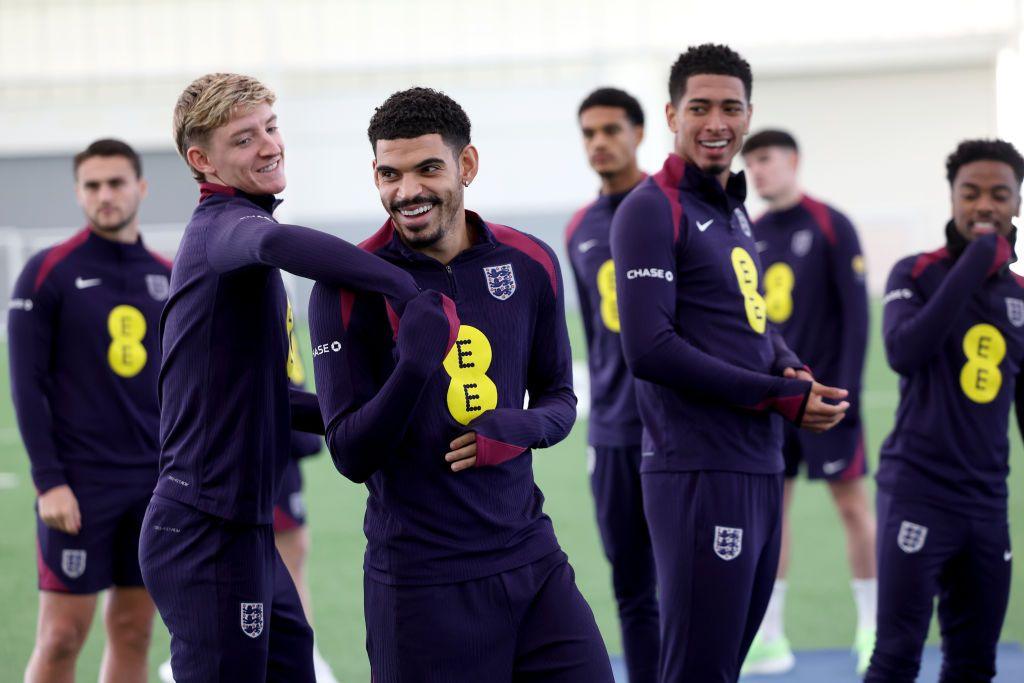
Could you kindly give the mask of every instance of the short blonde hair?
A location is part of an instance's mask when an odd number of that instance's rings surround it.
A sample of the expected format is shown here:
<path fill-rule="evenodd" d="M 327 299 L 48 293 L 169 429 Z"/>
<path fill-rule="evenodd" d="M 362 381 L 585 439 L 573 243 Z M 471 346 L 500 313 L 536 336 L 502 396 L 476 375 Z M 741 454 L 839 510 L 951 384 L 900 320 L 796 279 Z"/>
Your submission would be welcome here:
<path fill-rule="evenodd" d="M 250 108 L 265 102 L 271 105 L 277 100 L 275 94 L 258 80 L 248 76 L 230 73 L 211 73 L 194 80 L 179 96 L 173 112 L 173 136 L 179 153 L 190 167 L 197 181 L 202 181 L 206 178 L 188 162 L 187 151 L 193 145 L 206 143 L 211 132 L 229 122 L 237 108 Z"/>

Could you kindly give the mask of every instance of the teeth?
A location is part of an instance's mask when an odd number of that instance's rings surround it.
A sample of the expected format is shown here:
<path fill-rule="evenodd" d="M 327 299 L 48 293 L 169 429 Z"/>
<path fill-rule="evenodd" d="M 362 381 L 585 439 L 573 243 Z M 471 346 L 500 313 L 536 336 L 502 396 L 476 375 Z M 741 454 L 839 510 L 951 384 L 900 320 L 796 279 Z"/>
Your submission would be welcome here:
<path fill-rule="evenodd" d="M 404 209 L 400 211 L 402 215 L 408 217 L 412 217 L 424 214 L 432 208 L 432 205 L 428 204 L 415 209 Z"/>
<path fill-rule="evenodd" d="M 725 147 L 729 142 L 725 140 L 721 140 L 719 141 L 701 141 L 701 144 L 706 147 L 717 148 L 721 148 Z"/>
<path fill-rule="evenodd" d="M 276 161 L 262 168 L 258 169 L 258 172 L 263 173 L 272 171 L 276 169 L 280 161 Z"/>

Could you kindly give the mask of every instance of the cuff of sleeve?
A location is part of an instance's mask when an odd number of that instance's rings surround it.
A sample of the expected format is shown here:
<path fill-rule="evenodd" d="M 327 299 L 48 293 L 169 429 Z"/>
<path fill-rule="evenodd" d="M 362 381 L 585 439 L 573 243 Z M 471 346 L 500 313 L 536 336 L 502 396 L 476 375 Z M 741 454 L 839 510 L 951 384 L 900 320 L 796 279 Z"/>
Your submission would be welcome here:
<path fill-rule="evenodd" d="M 57 470 L 53 470 L 37 471 L 32 473 L 32 478 L 38 494 L 42 494 L 55 487 L 68 484 L 63 470 Z"/>
<path fill-rule="evenodd" d="M 789 421 L 797 425 L 801 424 L 811 392 L 812 383 L 804 380 L 789 380 L 786 385 L 781 395 L 766 399 L 754 407 L 755 410 L 773 410 Z"/>
<path fill-rule="evenodd" d="M 518 456 L 526 450 L 526 448 L 491 439 L 477 432 L 477 442 L 476 467 L 491 466 L 499 465 Z"/>

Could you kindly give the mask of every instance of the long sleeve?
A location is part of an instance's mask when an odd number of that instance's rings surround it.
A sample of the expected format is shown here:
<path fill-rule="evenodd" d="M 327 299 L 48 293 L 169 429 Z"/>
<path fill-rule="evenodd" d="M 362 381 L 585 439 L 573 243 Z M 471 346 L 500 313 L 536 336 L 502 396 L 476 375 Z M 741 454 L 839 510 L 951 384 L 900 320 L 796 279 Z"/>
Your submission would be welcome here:
<path fill-rule="evenodd" d="M 300 226 L 278 224 L 262 214 L 242 217 L 231 226 L 213 233 L 207 245 L 207 254 L 212 268 L 222 273 L 256 264 L 275 267 L 299 276 L 319 281 L 331 286 L 352 290 L 381 293 L 389 298 L 400 314 L 407 302 L 417 295 L 418 289 L 411 275 L 386 261 L 332 235 Z"/>
<path fill-rule="evenodd" d="M 441 295 L 429 291 L 417 298 L 434 296 L 428 303 L 438 310 L 431 311 L 425 306 L 407 309 L 398 341 L 399 359 L 396 365 L 391 359 L 392 341 L 382 302 L 371 296 L 357 297 L 353 294 L 317 283 L 312 292 L 309 307 L 310 328 L 317 396 L 326 430 L 326 441 L 336 467 L 344 476 L 358 483 L 364 482 L 383 465 L 402 439 L 432 373 L 436 371 L 444 354 L 454 341 L 457 320 L 452 312 L 448 321 L 437 304 Z M 424 314 L 433 316 L 434 320 L 426 320 Z M 343 318 L 350 315 L 347 325 Z"/>
<path fill-rule="evenodd" d="M 31 473 L 35 486 L 40 493 L 67 483 L 64 467 L 58 454 L 53 432 L 53 418 L 48 396 L 52 388 L 51 362 L 53 333 L 60 304 L 58 294 L 47 281 L 36 288 L 35 281 L 41 260 L 37 258 L 31 261 L 21 273 L 15 285 L 8 315 L 8 344 L 10 373 L 13 401 L 22 438 L 31 463 Z"/>
<path fill-rule="evenodd" d="M 557 291 L 550 290 L 539 304 L 536 325 L 532 336 L 527 381 L 529 404 L 527 409 L 501 408 L 489 411 L 468 425 L 477 435 L 477 466 L 497 465 L 519 455 L 528 449 L 549 447 L 563 440 L 569 433 L 575 420 L 577 400 L 572 388 L 572 359 L 565 317 L 563 285 L 557 259 L 553 253 L 545 247 L 554 265 Z"/>
<path fill-rule="evenodd" d="M 802 369 L 806 367 L 804 363 L 800 359 L 787 345 L 783 336 L 779 330 L 773 326 L 769 326 L 766 333 L 770 336 L 775 356 L 773 364 L 773 374 L 780 375 L 787 369 Z"/>
<path fill-rule="evenodd" d="M 864 274 L 863 258 L 856 232 L 848 220 L 841 214 L 833 211 L 833 224 L 837 242 L 830 248 L 831 269 L 841 308 L 841 326 L 839 368 L 837 379 L 838 386 L 849 390 L 851 399 L 856 400 L 860 389 L 867 349 L 869 326 L 869 306 Z"/>
<path fill-rule="evenodd" d="M 325 430 L 316 394 L 302 390 L 293 386 L 289 388 L 289 399 L 291 412 L 292 442 L 293 450 L 309 451 L 313 443 L 308 437 L 318 435 L 323 435 Z M 316 449 L 307 454 L 319 452 L 319 439 L 314 439 L 317 444 Z"/>
<path fill-rule="evenodd" d="M 883 336 L 889 365 L 897 372 L 906 376 L 923 366 L 942 348 L 942 343 L 969 301 L 988 276 L 1004 264 L 1009 257 L 1009 244 L 1001 235 L 986 235 L 971 242 L 934 293 L 925 303 L 917 286 L 914 270 L 914 259 L 904 259 L 893 268 L 887 284 L 883 317 Z"/>
<path fill-rule="evenodd" d="M 672 213 L 668 204 L 634 192 L 619 208 L 612 222 L 612 250 L 615 266 L 623 348 L 627 363 L 637 378 L 749 410 L 775 410 L 791 421 L 800 422 L 810 390 L 810 382 L 779 377 L 740 368 L 698 349 L 676 331 L 675 306 L 677 263 Z M 648 275 L 644 277 L 630 277 L 639 271 Z"/>

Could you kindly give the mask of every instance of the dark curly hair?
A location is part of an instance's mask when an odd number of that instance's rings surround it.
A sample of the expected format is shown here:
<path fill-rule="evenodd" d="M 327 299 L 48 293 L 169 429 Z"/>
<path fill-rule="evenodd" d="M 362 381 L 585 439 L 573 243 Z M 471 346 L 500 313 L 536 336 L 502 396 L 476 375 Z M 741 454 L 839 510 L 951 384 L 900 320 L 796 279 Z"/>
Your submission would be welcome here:
<path fill-rule="evenodd" d="M 377 140 L 407 139 L 435 133 L 440 134 L 445 143 L 458 155 L 470 142 L 471 125 L 468 116 L 459 104 L 442 92 L 430 88 L 414 87 L 391 94 L 376 110 L 370 121 L 367 134 L 375 153 Z"/>
<path fill-rule="evenodd" d="M 600 106 L 622 108 L 630 122 L 635 126 L 644 126 L 644 114 L 641 106 L 637 99 L 628 93 L 620 89 L 611 87 L 602 87 L 592 92 L 583 100 L 578 109 L 578 117 L 590 108 Z"/>
<path fill-rule="evenodd" d="M 685 52 L 681 54 L 671 68 L 668 86 L 671 103 L 678 103 L 686 91 L 687 81 L 690 76 L 704 74 L 735 76 L 743 82 L 746 98 L 750 100 L 752 89 L 752 75 L 749 63 L 728 46 L 708 43 L 691 47 Z"/>
<path fill-rule="evenodd" d="M 998 139 L 972 139 L 961 142 L 953 153 L 949 155 L 946 162 L 947 178 L 951 187 L 961 167 L 974 161 L 991 160 L 1005 163 L 1011 167 L 1018 183 L 1024 182 L 1024 158 L 1012 144 L 1006 141 Z"/>

